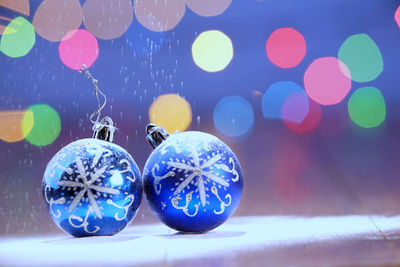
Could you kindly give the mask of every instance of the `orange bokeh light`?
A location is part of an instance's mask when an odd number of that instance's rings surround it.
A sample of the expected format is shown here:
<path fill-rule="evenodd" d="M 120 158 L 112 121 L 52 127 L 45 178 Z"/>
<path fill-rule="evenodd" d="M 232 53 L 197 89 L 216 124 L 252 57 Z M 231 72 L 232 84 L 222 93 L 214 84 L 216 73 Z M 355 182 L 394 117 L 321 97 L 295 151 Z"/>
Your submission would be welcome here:
<path fill-rule="evenodd" d="M 30 129 L 23 129 L 23 122 L 24 116 L 28 115 L 33 121 L 33 114 L 29 115 L 24 111 L 4 111 L 0 113 L 0 139 L 6 142 L 17 142 L 23 140 L 30 131 L 34 123 L 32 123 Z M 25 132 L 27 134 L 24 134 L 24 130 Z"/>

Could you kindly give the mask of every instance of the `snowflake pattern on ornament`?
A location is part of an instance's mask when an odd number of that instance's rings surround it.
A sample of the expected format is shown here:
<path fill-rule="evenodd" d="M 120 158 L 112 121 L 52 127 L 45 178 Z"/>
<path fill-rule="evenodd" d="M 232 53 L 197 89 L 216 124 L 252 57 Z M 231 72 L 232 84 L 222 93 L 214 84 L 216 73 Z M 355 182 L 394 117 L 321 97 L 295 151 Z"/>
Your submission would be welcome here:
<path fill-rule="evenodd" d="M 173 179 L 174 183 L 169 189 L 172 193 L 169 197 L 172 205 L 175 209 L 180 210 L 186 215 L 190 217 L 196 216 L 200 210 L 207 211 L 207 206 L 210 206 L 210 198 L 212 198 L 212 205 L 214 208 L 216 200 L 220 209 L 213 209 L 213 213 L 218 215 L 224 213 L 226 207 L 230 206 L 232 202 L 232 195 L 226 192 L 230 185 L 239 181 L 239 174 L 236 169 L 237 167 L 234 159 L 214 143 L 212 147 L 208 140 L 199 140 L 195 143 L 187 146 L 183 145 L 180 141 L 172 136 L 169 141 L 169 145 L 162 144 L 160 150 L 160 155 L 175 155 L 175 157 L 171 156 L 152 167 L 150 172 L 154 180 L 154 188 L 157 195 L 159 195 L 163 189 L 163 181 L 166 179 Z M 166 207 L 165 202 L 161 202 L 163 209 Z M 222 199 L 220 194 L 225 194 Z M 162 168 L 164 173 L 160 174 Z M 192 207 L 191 212 L 188 206 Z"/>
<path fill-rule="evenodd" d="M 49 207 L 50 212 L 54 220 L 65 230 L 65 223 L 61 222 L 66 219 L 71 228 L 82 228 L 86 234 L 94 234 L 101 230 L 102 219 L 106 217 L 109 225 L 110 218 L 115 219 L 117 226 L 119 222 L 127 224 L 132 218 L 127 218 L 135 201 L 140 203 L 141 193 L 141 185 L 137 184 L 137 174 L 140 178 L 136 164 L 133 162 L 135 171 L 132 167 L 132 161 L 126 152 L 115 145 L 102 141 L 91 139 L 85 139 L 73 143 L 62 149 L 51 161 L 46 170 L 44 178 L 44 197 Z M 133 210 L 133 217 L 136 212 Z"/>

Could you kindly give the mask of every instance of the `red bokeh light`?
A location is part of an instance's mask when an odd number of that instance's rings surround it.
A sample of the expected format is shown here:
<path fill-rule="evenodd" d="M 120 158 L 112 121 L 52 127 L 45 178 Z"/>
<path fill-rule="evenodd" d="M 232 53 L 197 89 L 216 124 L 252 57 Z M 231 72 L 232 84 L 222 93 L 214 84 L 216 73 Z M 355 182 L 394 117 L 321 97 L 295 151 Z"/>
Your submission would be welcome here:
<path fill-rule="evenodd" d="M 266 49 L 267 55 L 271 62 L 279 67 L 284 68 L 291 68 L 297 66 L 301 62 L 304 57 L 306 53 L 306 43 L 304 38 L 302 34 L 296 30 L 292 28 L 281 28 L 274 31 L 268 39 L 266 43 Z"/>
<path fill-rule="evenodd" d="M 317 103 L 309 99 L 309 111 L 307 115 L 303 121 L 301 123 L 297 124 L 291 121 L 285 120 L 283 120 L 284 124 L 291 130 L 298 133 L 302 133 L 305 134 L 313 132 L 318 126 L 320 124 L 322 117 L 322 111 L 321 106 Z"/>

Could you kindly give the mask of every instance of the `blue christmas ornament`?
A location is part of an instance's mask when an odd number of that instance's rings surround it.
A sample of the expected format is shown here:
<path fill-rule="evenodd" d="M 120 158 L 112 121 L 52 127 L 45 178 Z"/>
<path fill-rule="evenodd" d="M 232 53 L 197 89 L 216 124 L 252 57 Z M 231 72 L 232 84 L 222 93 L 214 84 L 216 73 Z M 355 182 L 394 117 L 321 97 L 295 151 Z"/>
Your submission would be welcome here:
<path fill-rule="evenodd" d="M 241 198 L 243 184 L 241 168 L 238 160 L 229 147 L 216 137 L 206 133 L 193 131 L 173 134 L 169 137 L 163 128 L 150 124 L 147 129 L 148 133 L 148 140 L 155 150 L 151 154 L 145 164 L 143 178 L 144 189 L 149 204 L 154 214 L 163 222 L 170 227 L 179 231 L 199 233 L 208 231 L 220 225 L 232 215 L 238 206 Z"/>
<path fill-rule="evenodd" d="M 112 143 L 115 129 L 111 118 L 105 117 L 99 121 L 101 111 L 106 103 L 106 97 L 98 87 L 98 81 L 94 79 L 83 64 L 81 72 L 93 82 L 98 102 L 98 109 L 89 117 L 93 124 L 94 133 L 93 138 L 78 140 L 61 149 L 49 162 L 44 173 L 42 188 L 44 198 L 53 221 L 63 230 L 76 237 L 99 235 L 114 235 L 126 227 L 134 218 L 140 205 L 142 196 L 142 188 L 141 175 L 137 165 L 129 153 L 119 146 Z M 99 95 L 103 96 L 105 102 L 101 105 Z M 96 120 L 92 119 L 97 116 Z"/>
<path fill-rule="evenodd" d="M 89 138 L 76 141 L 61 149 L 52 159 L 47 166 L 43 180 L 43 194 L 50 213 L 54 221 L 60 228 L 76 237 L 99 235 L 112 235 L 117 233 L 130 223 L 137 213 L 142 198 L 142 189 L 140 172 L 133 158 L 122 148 L 112 143 L 94 138 Z"/>

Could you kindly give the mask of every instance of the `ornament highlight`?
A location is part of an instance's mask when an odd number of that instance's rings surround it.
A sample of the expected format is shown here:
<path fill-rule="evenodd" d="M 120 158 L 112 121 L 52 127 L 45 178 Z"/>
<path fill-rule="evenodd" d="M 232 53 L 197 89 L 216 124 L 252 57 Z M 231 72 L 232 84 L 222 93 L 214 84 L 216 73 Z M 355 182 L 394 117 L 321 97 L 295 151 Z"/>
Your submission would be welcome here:
<path fill-rule="evenodd" d="M 150 208 L 155 215 L 168 226 L 182 232 L 200 233 L 211 230 L 225 222 L 234 212 L 239 204 L 242 192 L 243 182 L 241 168 L 237 158 L 228 146 L 216 137 L 206 133 L 194 131 L 173 134 L 169 136 L 163 128 L 150 123 L 147 128 L 149 143 L 155 148 L 146 162 L 143 173 L 143 185 Z"/>

